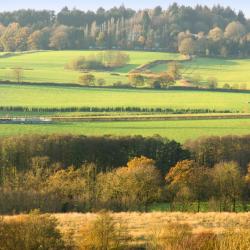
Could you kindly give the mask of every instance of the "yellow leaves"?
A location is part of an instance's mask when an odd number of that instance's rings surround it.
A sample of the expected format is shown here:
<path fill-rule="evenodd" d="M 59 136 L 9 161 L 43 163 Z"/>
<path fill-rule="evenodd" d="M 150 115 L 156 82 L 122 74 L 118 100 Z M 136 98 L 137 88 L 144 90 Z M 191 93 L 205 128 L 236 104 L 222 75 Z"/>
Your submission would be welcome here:
<path fill-rule="evenodd" d="M 128 168 L 130 169 L 134 168 L 139 167 L 154 166 L 155 165 L 155 161 L 144 156 L 140 156 L 142 157 L 136 157 L 128 162 L 127 165 Z"/>
<path fill-rule="evenodd" d="M 195 166 L 195 162 L 191 160 L 185 160 L 177 163 L 175 166 L 171 168 L 169 172 L 165 178 L 166 182 L 171 186 L 177 185 L 180 184 L 185 183 L 191 174 L 193 169 Z"/>

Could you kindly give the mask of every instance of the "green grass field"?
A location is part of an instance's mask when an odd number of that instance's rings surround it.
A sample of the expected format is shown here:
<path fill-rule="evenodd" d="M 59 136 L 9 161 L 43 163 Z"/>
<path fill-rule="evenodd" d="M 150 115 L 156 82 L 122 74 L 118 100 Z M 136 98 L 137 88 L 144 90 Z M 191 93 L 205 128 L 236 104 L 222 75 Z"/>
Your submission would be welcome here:
<path fill-rule="evenodd" d="M 24 74 L 23 81 L 32 82 L 42 82 L 65 83 L 77 83 L 80 75 L 80 72 L 65 69 L 65 65 L 70 61 L 80 56 L 86 56 L 97 53 L 97 51 L 40 51 L 42 52 L 26 53 L 14 53 L 8 57 L 0 56 L 0 80 L 6 80 L 15 81 L 13 74 L 12 69 L 20 67 L 24 69 Z M 136 52 L 132 51 L 128 53 L 130 57 L 130 64 L 111 72 L 94 72 L 97 79 L 102 78 L 106 80 L 107 85 L 112 85 L 114 82 L 121 81 L 125 84 L 128 80 L 126 74 L 131 70 L 143 64 L 156 60 L 160 60 L 179 59 L 181 55 L 172 53 L 148 52 Z M 120 75 L 112 75 L 112 73 L 117 73 Z"/>
<path fill-rule="evenodd" d="M 152 136 L 157 134 L 161 136 L 176 140 L 180 142 L 184 142 L 190 139 L 195 139 L 202 136 L 219 135 L 221 136 L 226 135 L 239 135 L 250 134 L 250 119 L 227 119 L 225 120 L 204 120 L 170 121 L 126 122 L 65 122 L 42 125 L 9 125 L 11 124 L 0 125 L 0 136 L 28 134 L 51 134 L 55 133 L 70 134 L 96 135 L 118 135 L 116 136 L 135 135 Z"/>
<path fill-rule="evenodd" d="M 24 70 L 24 74 L 23 81 L 32 82 L 74 83 L 77 83 L 80 73 L 78 72 L 65 69 L 65 65 L 74 58 L 85 55 L 85 56 L 97 53 L 96 51 L 40 51 L 42 52 L 13 53 L 8 56 L 4 56 L 4 53 L 0 54 L 0 80 L 6 80 L 15 81 L 12 70 L 13 68 L 22 67 Z M 226 83 L 233 85 L 236 84 L 246 84 L 250 89 L 250 59 L 234 60 L 204 58 L 197 58 L 190 62 L 183 63 L 182 73 L 184 77 L 189 77 L 193 75 L 200 75 L 205 82 L 208 77 L 217 77 L 220 86 Z M 157 60 L 181 60 L 182 57 L 178 54 L 174 53 L 155 52 L 135 51 L 129 51 L 130 60 L 129 64 L 124 67 L 117 69 L 112 72 L 94 72 L 97 79 L 101 78 L 105 79 L 107 85 L 111 85 L 116 82 L 121 81 L 123 84 L 128 82 L 127 74 L 130 71 L 141 65 Z M 167 65 L 162 64 L 150 69 L 156 72 L 166 71 Z"/>
<path fill-rule="evenodd" d="M 0 106 L 16 106 L 39 107 L 78 107 L 82 106 L 95 107 L 128 107 L 159 107 L 179 109 L 183 108 L 202 109 L 231 110 L 238 111 L 250 112 L 250 94 L 242 93 L 229 93 L 202 91 L 172 91 L 150 90 L 136 90 L 114 89 L 95 89 L 76 87 L 60 87 L 30 86 L 0 85 Z"/>
<path fill-rule="evenodd" d="M 221 111 L 228 110 L 250 113 L 250 93 L 228 93 L 204 91 L 176 91 L 112 89 L 54 86 L 16 85 L 0 85 L 0 106 L 14 106 L 47 108 L 76 107 L 131 107 L 154 108 L 189 109 L 205 109 Z M 150 136 L 156 134 L 183 142 L 187 139 L 191 139 L 206 135 L 250 134 L 250 119 L 220 120 L 203 120 L 157 121 L 131 122 L 64 122 L 46 125 L 0 125 L 0 136 L 30 133 L 68 133 L 94 135 L 112 134 L 117 135 L 139 135 Z M 22 67 L 24 71 L 24 81 L 35 83 L 40 82 L 63 83 L 77 83 L 80 72 L 65 70 L 65 65 L 71 60 L 79 56 L 97 53 L 96 51 L 42 51 L 22 53 L 0 54 L 0 80 L 6 80 L 15 81 L 13 74 L 13 68 Z M 233 60 L 198 58 L 190 62 L 183 63 L 182 74 L 187 77 L 193 75 L 200 75 L 205 80 L 212 76 L 219 80 L 220 86 L 225 83 L 234 84 L 247 84 L 250 88 L 250 60 Z M 157 60 L 179 60 L 183 58 L 178 54 L 171 53 L 141 52 L 127 52 L 131 59 L 129 64 L 112 72 L 93 72 L 97 78 L 105 78 L 107 86 L 119 81 L 125 84 L 128 80 L 127 73 L 139 66 Z M 165 71 L 167 66 L 163 64 L 150 69 L 156 72 Z M 0 116 L 8 115 L 8 112 L 1 112 Z M 19 115 L 28 115 L 23 112 Z"/>
<path fill-rule="evenodd" d="M 182 67 L 181 72 L 184 77 L 192 77 L 190 76 L 200 75 L 203 81 L 206 81 L 210 77 L 216 77 L 221 87 L 226 83 L 230 84 L 232 86 L 236 84 L 240 85 L 244 84 L 250 88 L 250 59 L 233 60 L 225 59 L 198 58 L 190 62 L 185 62 L 181 63 Z M 161 64 L 150 69 L 155 72 L 161 72 L 166 70 L 167 65 Z"/>

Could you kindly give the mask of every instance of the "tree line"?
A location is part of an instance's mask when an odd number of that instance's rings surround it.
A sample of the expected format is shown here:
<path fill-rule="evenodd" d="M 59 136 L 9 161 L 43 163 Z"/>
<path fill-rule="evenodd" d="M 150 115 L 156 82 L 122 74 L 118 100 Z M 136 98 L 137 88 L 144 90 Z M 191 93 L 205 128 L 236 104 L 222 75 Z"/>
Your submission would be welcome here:
<path fill-rule="evenodd" d="M 1 139 L 0 148 L 1 158 L 0 179 L 0 210 L 2 214 L 27 212 L 35 209 L 39 209 L 44 212 L 64 212 L 75 211 L 80 212 L 95 211 L 105 209 L 115 211 L 148 211 L 153 204 L 163 203 L 168 204 L 171 211 L 219 211 L 235 211 L 240 207 L 241 211 L 248 211 L 250 183 L 250 136 L 241 136 L 213 137 L 196 141 L 183 146 L 175 142 L 157 137 L 150 138 L 136 137 L 97 137 L 46 135 L 38 136 L 8 137 Z"/>
<path fill-rule="evenodd" d="M 184 109 L 184 108 L 180 109 L 166 108 L 162 107 L 156 108 L 138 107 L 134 106 L 134 107 L 130 106 L 118 107 L 87 107 L 89 106 L 81 107 L 37 107 L 17 106 L 0 106 L 0 111 L 7 112 L 26 112 L 51 113 L 58 112 L 62 113 L 67 112 L 88 112 L 92 113 L 99 112 L 108 112 L 113 113 L 111 112 L 138 113 L 136 112 L 143 113 L 154 113 L 177 114 L 188 114 L 221 113 L 240 113 L 240 111 L 227 110 L 207 109 L 194 109 L 188 108 Z"/>
<path fill-rule="evenodd" d="M 175 52 L 180 51 L 181 53 L 190 55 L 195 54 L 205 56 L 242 57 L 248 57 L 250 53 L 249 47 L 250 39 L 250 22 L 241 11 L 237 13 L 229 7 L 225 8 L 218 5 L 211 8 L 198 5 L 194 8 L 181 6 L 175 3 L 168 7 L 165 11 L 159 6 L 153 9 L 134 11 L 123 6 L 106 10 L 99 8 L 96 12 L 90 11 L 85 12 L 81 10 L 75 9 L 71 10 L 65 7 L 58 13 L 51 11 L 22 10 L 11 12 L 4 12 L 0 13 L 0 47 L 2 51 L 46 50 L 51 49 L 63 50 L 68 49 L 131 49 L 160 50 Z"/>

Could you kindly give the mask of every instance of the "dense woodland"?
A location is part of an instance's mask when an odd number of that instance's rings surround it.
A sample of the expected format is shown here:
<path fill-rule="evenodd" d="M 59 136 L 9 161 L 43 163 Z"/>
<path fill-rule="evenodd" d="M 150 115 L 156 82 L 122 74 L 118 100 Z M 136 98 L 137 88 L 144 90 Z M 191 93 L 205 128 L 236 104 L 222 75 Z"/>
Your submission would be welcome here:
<path fill-rule="evenodd" d="M 218 5 L 211 8 L 199 5 L 194 8 L 172 4 L 166 11 L 159 7 L 151 9 L 136 11 L 128 9 L 123 6 L 106 10 L 99 8 L 96 12 L 90 11 L 85 12 L 77 9 L 70 10 L 66 7 L 62 9 L 58 14 L 53 11 L 22 10 L 11 12 L 4 12 L 0 13 L 0 47 L 2 51 L 48 50 L 49 49 L 64 50 L 69 49 L 127 49 L 131 50 L 136 49 L 166 51 L 175 52 L 179 51 L 183 54 L 207 56 L 238 57 L 248 57 L 250 54 L 250 20 L 246 18 L 241 11 L 237 13 L 229 7 L 225 8 Z"/>
<path fill-rule="evenodd" d="M 201 211 L 202 204 L 206 204 L 206 211 L 235 211 L 240 206 L 241 210 L 248 211 L 248 202 L 250 198 L 250 136 L 233 136 L 205 138 L 190 142 L 183 146 L 175 142 L 156 136 L 151 138 L 135 137 L 95 137 L 54 135 L 48 136 L 36 136 L 8 137 L 1 139 L 0 144 L 1 173 L 0 177 L 0 210 L 1 214 L 28 212 L 34 209 L 39 209 L 44 212 L 63 212 L 76 211 L 80 212 L 97 211 L 104 209 L 115 211 L 147 211 L 152 204 L 157 203 L 170 204 L 170 210 L 186 211 L 195 204 L 195 211 Z"/>

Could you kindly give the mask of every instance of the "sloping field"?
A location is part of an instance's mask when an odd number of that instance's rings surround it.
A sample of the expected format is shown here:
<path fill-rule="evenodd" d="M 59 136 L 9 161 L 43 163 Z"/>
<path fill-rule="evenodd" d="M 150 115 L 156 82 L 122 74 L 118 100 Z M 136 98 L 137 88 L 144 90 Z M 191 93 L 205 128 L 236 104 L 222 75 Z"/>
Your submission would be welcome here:
<path fill-rule="evenodd" d="M 86 56 L 97 53 L 99 51 L 41 51 L 39 52 L 7 53 L 0 54 L 0 79 L 3 80 L 15 81 L 12 70 L 13 68 L 22 67 L 24 71 L 23 81 L 32 82 L 74 83 L 77 83 L 80 73 L 78 72 L 65 69 L 65 65 L 70 61 L 80 56 Z M 220 87 L 227 83 L 233 86 L 234 85 L 247 85 L 250 89 L 250 59 L 242 59 L 236 60 L 204 58 L 196 58 L 189 62 L 182 62 L 182 73 L 184 77 L 188 77 L 200 75 L 204 82 L 210 77 L 217 77 Z M 154 52 L 136 51 L 128 51 L 131 60 L 127 66 L 115 70 L 111 72 L 94 72 L 97 79 L 101 78 L 105 79 L 107 85 L 111 85 L 116 82 L 128 83 L 127 73 L 138 67 L 157 60 L 179 60 L 183 59 L 179 54 L 175 53 Z M 159 72 L 166 71 L 168 65 L 164 64 L 160 64 L 150 69 L 155 72 Z"/>
<path fill-rule="evenodd" d="M 80 73 L 78 72 L 65 69 L 65 65 L 70 61 L 80 56 L 86 56 L 97 53 L 99 51 L 40 51 L 42 52 L 13 53 L 0 55 L 0 79 L 3 80 L 16 81 L 13 76 L 12 69 L 20 67 L 24 69 L 23 81 L 32 82 L 42 82 L 65 83 L 77 83 Z M 127 52 L 130 57 L 130 61 L 128 65 L 111 72 L 94 72 L 97 79 L 101 78 L 105 79 L 108 86 L 118 81 L 125 83 L 128 81 L 126 74 L 133 69 L 143 64 L 156 60 L 175 60 L 180 58 L 180 54 L 153 52 L 138 52 L 133 51 Z M 113 73 L 120 74 L 118 75 L 113 75 Z"/>
<path fill-rule="evenodd" d="M 172 91 L 150 90 L 136 90 L 92 88 L 64 87 L 25 86 L 9 85 L 0 85 L 0 106 L 50 107 L 143 107 L 158 108 L 156 107 L 179 109 L 196 109 L 225 110 L 246 112 L 250 112 L 250 94 L 244 93 L 229 93 L 202 91 Z"/>
<path fill-rule="evenodd" d="M 182 67 L 181 72 L 184 77 L 188 77 L 195 76 L 199 75 L 204 82 L 210 77 L 216 77 L 221 87 L 226 83 L 230 84 L 231 86 L 236 85 L 240 86 L 244 84 L 250 89 L 250 59 L 233 60 L 225 59 L 198 58 L 191 61 L 181 63 Z M 151 68 L 152 71 L 157 72 L 161 72 L 166 70 L 167 66 L 166 64 L 162 64 Z"/>

